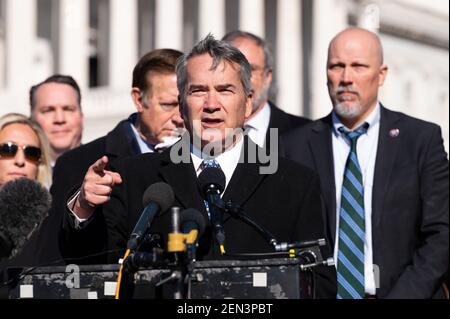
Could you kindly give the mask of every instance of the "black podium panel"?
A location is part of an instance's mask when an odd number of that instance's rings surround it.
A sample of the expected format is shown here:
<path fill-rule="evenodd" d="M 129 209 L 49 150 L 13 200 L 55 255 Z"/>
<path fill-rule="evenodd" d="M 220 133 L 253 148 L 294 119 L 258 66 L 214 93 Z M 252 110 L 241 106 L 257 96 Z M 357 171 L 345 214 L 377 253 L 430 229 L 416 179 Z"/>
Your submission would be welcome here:
<path fill-rule="evenodd" d="M 299 259 L 270 259 L 242 261 L 207 261 L 195 262 L 192 267 L 185 293 L 185 298 L 200 299 L 221 299 L 225 298 L 248 299 L 289 299 L 310 298 L 312 294 L 312 275 L 310 271 L 301 271 L 299 267 Z M 24 275 L 10 287 L 9 298 L 61 299 L 113 299 L 119 267 L 118 265 L 101 265 L 83 266 L 69 265 L 65 267 L 44 267 L 35 269 Z M 130 298 L 172 298 L 171 285 L 167 284 L 156 287 L 157 283 L 169 277 L 172 273 L 172 269 L 141 269 L 132 274 L 124 274 L 123 286 L 125 290 L 123 294 Z M 13 271 L 8 275 L 16 276 Z"/>
<path fill-rule="evenodd" d="M 297 259 L 270 259 L 268 260 L 242 261 L 211 261 L 199 262 L 193 272 L 191 283 L 191 297 L 195 299 L 216 298 L 268 299 L 291 299 L 310 298 L 312 295 L 312 277 L 310 272 L 300 271 Z"/>

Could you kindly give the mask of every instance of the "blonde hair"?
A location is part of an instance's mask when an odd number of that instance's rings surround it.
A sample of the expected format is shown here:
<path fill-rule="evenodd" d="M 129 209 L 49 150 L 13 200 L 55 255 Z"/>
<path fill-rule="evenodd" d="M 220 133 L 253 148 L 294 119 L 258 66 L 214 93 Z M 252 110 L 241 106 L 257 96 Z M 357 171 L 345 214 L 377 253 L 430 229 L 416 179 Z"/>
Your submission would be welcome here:
<path fill-rule="evenodd" d="M 40 147 L 41 151 L 41 159 L 38 166 L 38 171 L 36 179 L 38 182 L 48 189 L 50 187 L 52 180 L 52 171 L 50 163 L 50 148 L 48 140 L 42 129 L 38 123 L 33 120 L 22 114 L 16 113 L 10 113 L 0 117 L 0 131 L 7 126 L 13 124 L 23 124 L 29 126 L 36 134 L 39 140 Z"/>

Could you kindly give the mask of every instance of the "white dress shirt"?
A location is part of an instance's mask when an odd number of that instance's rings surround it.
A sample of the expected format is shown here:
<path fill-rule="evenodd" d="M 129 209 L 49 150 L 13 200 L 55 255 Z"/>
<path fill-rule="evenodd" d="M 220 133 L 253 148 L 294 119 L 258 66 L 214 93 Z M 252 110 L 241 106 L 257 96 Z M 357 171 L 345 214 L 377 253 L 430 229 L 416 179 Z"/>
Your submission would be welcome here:
<path fill-rule="evenodd" d="M 367 132 L 359 137 L 357 141 L 357 155 L 362 173 L 364 192 L 365 232 L 364 255 L 365 277 L 365 292 L 372 295 L 376 295 L 376 284 L 373 269 L 372 232 L 372 195 L 375 165 L 378 143 L 380 116 L 380 106 L 378 103 L 374 110 L 370 113 L 365 122 L 369 124 Z M 337 265 L 339 222 L 339 217 L 342 185 L 346 161 L 350 150 L 350 142 L 339 132 L 339 128 L 344 126 L 333 111 L 332 116 L 333 125 L 332 140 L 336 194 L 336 237 L 334 251 L 334 259 Z"/>
<path fill-rule="evenodd" d="M 270 106 L 267 102 L 262 109 L 253 117 L 245 123 L 245 128 L 248 135 L 252 140 L 255 143 L 260 147 L 264 147 L 266 136 L 269 126 L 271 111 Z"/>
<path fill-rule="evenodd" d="M 150 153 L 163 151 L 165 149 L 170 147 L 181 139 L 181 137 L 177 136 L 167 136 L 162 138 L 163 141 L 155 145 L 153 145 L 149 143 L 144 139 L 143 139 L 132 122 L 129 122 L 140 149 L 140 154 Z"/>

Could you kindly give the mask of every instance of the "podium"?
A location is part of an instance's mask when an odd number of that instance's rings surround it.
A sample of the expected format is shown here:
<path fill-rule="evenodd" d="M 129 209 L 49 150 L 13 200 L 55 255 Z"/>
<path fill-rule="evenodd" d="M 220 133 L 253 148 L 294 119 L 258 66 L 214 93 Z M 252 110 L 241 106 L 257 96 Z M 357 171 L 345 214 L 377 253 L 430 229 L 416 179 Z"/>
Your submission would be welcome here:
<path fill-rule="evenodd" d="M 314 284 L 312 271 L 300 269 L 300 260 L 296 258 L 279 258 L 275 259 L 198 261 L 191 264 L 188 278 L 186 298 L 197 299 L 221 299 L 225 298 L 242 299 L 303 299 L 312 298 Z M 118 275 L 119 265 L 88 265 L 84 266 L 68 265 L 69 266 L 47 267 L 37 268 L 26 273 L 9 286 L 8 298 L 12 299 L 21 298 L 47 299 L 113 299 Z M 151 299 L 170 298 L 170 285 L 156 285 L 171 275 L 173 269 L 155 269 L 140 269 L 130 275 L 125 273 L 122 285 L 128 298 L 147 298 Z M 19 270 L 12 269 L 7 273 L 10 278 L 17 277 Z"/>

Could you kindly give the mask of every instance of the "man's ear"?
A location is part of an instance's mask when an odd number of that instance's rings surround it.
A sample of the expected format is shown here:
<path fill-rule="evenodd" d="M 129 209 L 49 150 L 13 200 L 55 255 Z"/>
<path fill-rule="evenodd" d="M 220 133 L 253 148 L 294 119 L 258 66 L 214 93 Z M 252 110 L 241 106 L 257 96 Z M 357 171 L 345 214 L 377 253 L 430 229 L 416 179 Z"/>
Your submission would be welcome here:
<path fill-rule="evenodd" d="M 267 71 L 266 69 L 265 81 L 269 82 L 267 83 L 269 88 L 271 84 L 273 79 L 273 74 L 272 69 L 268 69 Z"/>
<path fill-rule="evenodd" d="M 253 95 L 253 90 L 251 90 L 251 91 L 247 97 L 245 105 L 245 120 L 246 120 L 250 117 L 252 113 Z"/>
<path fill-rule="evenodd" d="M 139 113 L 143 112 L 144 106 L 142 99 L 142 95 L 140 89 L 136 87 L 133 87 L 131 91 L 131 97 L 136 108 L 136 109 Z"/>
<path fill-rule="evenodd" d="M 385 64 L 384 64 L 380 67 L 379 72 L 379 82 L 378 84 L 380 88 L 384 83 L 388 73 L 388 66 Z"/>

